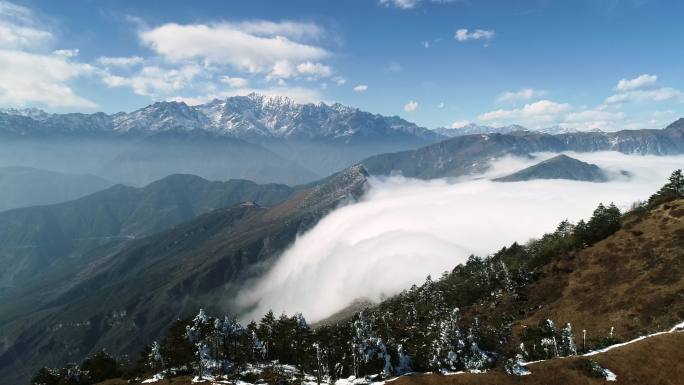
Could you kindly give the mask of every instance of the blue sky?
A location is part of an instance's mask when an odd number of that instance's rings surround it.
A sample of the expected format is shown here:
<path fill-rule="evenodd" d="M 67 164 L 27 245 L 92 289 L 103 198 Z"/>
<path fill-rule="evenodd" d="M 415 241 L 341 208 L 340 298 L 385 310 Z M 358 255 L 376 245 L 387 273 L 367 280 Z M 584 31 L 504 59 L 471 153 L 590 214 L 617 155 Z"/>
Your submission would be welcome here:
<path fill-rule="evenodd" d="M 339 102 L 386 115 L 398 115 L 427 127 L 458 126 L 468 123 L 499 125 L 518 123 L 533 128 L 558 125 L 581 129 L 659 128 L 684 114 L 684 85 L 684 2 L 635 0 L 537 1 L 434 0 L 224 1 L 110 1 L 104 0 L 0 1 L 0 107 L 37 107 L 56 112 L 131 111 L 158 100 L 182 100 L 190 104 L 254 91 L 289 96 L 300 102 Z"/>

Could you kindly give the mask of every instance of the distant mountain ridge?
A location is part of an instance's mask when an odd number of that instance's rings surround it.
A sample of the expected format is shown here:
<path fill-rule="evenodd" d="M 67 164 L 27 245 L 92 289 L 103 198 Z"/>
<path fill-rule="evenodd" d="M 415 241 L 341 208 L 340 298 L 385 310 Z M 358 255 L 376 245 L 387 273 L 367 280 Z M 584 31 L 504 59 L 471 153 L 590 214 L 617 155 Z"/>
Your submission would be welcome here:
<path fill-rule="evenodd" d="M 553 126 L 540 129 L 532 130 L 520 125 L 515 124 L 497 127 L 484 125 L 479 125 L 472 123 L 465 125 L 466 126 L 451 128 L 438 128 L 433 131 L 450 138 L 454 137 L 477 134 L 490 134 L 494 133 L 505 134 L 509 134 L 515 132 L 520 132 L 527 131 L 550 134 L 554 135 L 557 134 L 578 132 L 580 131 L 570 128 L 566 128 L 558 126 Z"/>
<path fill-rule="evenodd" d="M 27 167 L 10 166 L 8 167 L 0 167 L 0 212 L 10 209 L 40 205 L 53 204 L 79 198 L 105 188 L 110 187 L 113 183 L 95 175 L 63 173 Z"/>
<path fill-rule="evenodd" d="M 114 249 L 132 240 L 160 232 L 212 210 L 224 208 L 246 201 L 252 201 L 263 206 L 269 206 L 279 203 L 292 195 L 297 190 L 282 184 L 259 184 L 244 180 L 231 180 L 224 182 L 214 182 L 192 175 L 172 175 L 141 188 L 117 185 L 79 199 L 58 204 L 16 209 L 0 213 L 0 297 L 33 281 L 40 280 L 56 268 L 72 268 L 76 264 L 88 262 L 89 254 L 105 245 L 109 249 Z"/>
<path fill-rule="evenodd" d="M 499 182 L 507 182 L 526 181 L 540 179 L 561 179 L 578 181 L 599 182 L 604 182 L 608 179 L 605 173 L 597 165 L 584 162 L 566 155 L 561 154 L 506 176 L 494 179 Z"/>
<path fill-rule="evenodd" d="M 581 152 L 616 151 L 627 154 L 652 155 L 667 155 L 684 154 L 684 119 L 679 119 L 663 129 L 626 130 L 614 132 L 581 132 L 553 135 L 527 131 L 508 134 L 484 134 L 460 136 L 418 149 L 369 157 L 361 162 L 371 174 L 384 175 L 399 173 L 405 176 L 426 179 L 445 177 L 457 177 L 481 173 L 487 170 L 492 159 L 509 155 L 527 157 L 536 152 L 561 152 L 568 151 Z"/>

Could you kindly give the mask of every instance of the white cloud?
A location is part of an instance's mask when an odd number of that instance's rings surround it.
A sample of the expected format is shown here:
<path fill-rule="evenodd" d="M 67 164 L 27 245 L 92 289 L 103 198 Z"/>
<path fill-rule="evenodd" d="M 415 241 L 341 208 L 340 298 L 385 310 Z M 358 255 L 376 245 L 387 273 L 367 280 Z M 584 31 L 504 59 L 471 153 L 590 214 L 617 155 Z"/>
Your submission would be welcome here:
<path fill-rule="evenodd" d="M 324 34 L 324 30 L 314 23 L 298 22 L 288 21 L 276 22 L 261 20 L 247 21 L 231 24 L 234 28 L 246 33 L 264 37 L 281 36 L 285 36 L 296 40 L 305 39 L 318 39 Z"/>
<path fill-rule="evenodd" d="M 521 108 L 517 109 L 507 110 L 501 109 L 485 113 L 479 116 L 479 119 L 485 121 L 509 120 L 520 119 L 518 120 L 534 119 L 547 120 L 550 122 L 555 121 L 558 115 L 565 113 L 571 110 L 571 105 L 564 103 L 558 103 L 548 100 L 542 100 L 532 103 L 526 104 Z"/>
<path fill-rule="evenodd" d="M 18 49 L 23 50 L 30 49 L 43 48 L 53 42 L 54 36 L 51 32 L 40 26 L 39 22 L 35 17 L 31 9 L 11 3 L 7 1 L 0 1 L 0 49 Z"/>
<path fill-rule="evenodd" d="M 388 7 L 392 6 L 403 10 L 407 10 L 415 8 L 421 4 L 425 0 L 379 0 L 379 4 L 383 6 Z M 462 0 L 429 0 L 431 3 L 444 4 L 457 2 Z"/>
<path fill-rule="evenodd" d="M 631 79 L 620 79 L 615 88 L 616 94 L 610 96 L 605 100 L 605 104 L 610 105 L 616 105 L 634 102 L 638 103 L 649 102 L 661 102 L 665 101 L 684 102 L 684 93 L 676 89 L 669 87 L 662 87 L 657 84 L 657 76 L 648 74 L 643 74 Z"/>
<path fill-rule="evenodd" d="M 495 30 L 489 30 L 477 29 L 471 32 L 467 29 L 463 28 L 457 30 L 454 35 L 454 38 L 458 41 L 481 40 L 491 40 L 495 35 Z"/>
<path fill-rule="evenodd" d="M 387 66 L 386 71 L 392 73 L 398 73 L 402 71 L 403 69 L 401 65 L 398 62 L 394 61 L 390 61 Z"/>
<path fill-rule="evenodd" d="M 298 73 L 302 75 L 309 75 L 315 77 L 327 77 L 331 75 L 332 71 L 330 67 L 319 63 L 315 63 L 308 61 L 303 63 L 298 64 L 296 68 Z"/>
<path fill-rule="evenodd" d="M 98 58 L 97 61 L 99 64 L 107 67 L 111 67 L 130 68 L 143 63 L 144 59 L 140 56 L 120 57 L 110 57 L 104 56 Z"/>
<path fill-rule="evenodd" d="M 360 84 L 353 87 L 353 91 L 359 93 L 364 92 L 368 90 L 368 86 L 364 84 Z"/>
<path fill-rule="evenodd" d="M 545 95 L 545 91 L 537 90 L 531 88 L 527 88 L 516 91 L 510 91 L 504 92 L 499 95 L 496 100 L 499 103 L 513 103 L 523 101 L 525 101 Z"/>
<path fill-rule="evenodd" d="M 165 24 L 158 27 L 140 32 L 140 39 L 158 54 L 172 61 L 180 61 L 192 59 L 199 60 L 208 65 L 229 65 L 237 69 L 255 73 L 271 72 L 278 63 L 298 63 L 326 58 L 330 55 L 326 49 L 292 39 L 306 37 L 317 37 L 321 29 L 307 23 L 284 22 L 279 23 L 256 21 L 247 23 L 194 24 L 182 25 L 174 23 Z"/>
<path fill-rule="evenodd" d="M 61 49 L 53 50 L 54 34 L 45 27 L 47 23 L 38 19 L 31 9 L 5 1 L 0 1 L 0 104 L 12 106 L 25 106 L 39 104 L 51 107 L 92 108 L 96 106 L 93 102 L 77 95 L 69 83 L 79 77 L 93 74 L 93 67 L 70 60 L 78 55 L 78 49 Z"/>
<path fill-rule="evenodd" d="M 190 85 L 194 78 L 202 72 L 202 68 L 195 64 L 190 64 L 177 68 L 165 68 L 157 66 L 146 66 L 131 76 L 123 76 L 113 75 L 108 72 L 104 71 L 102 75 L 102 79 L 105 84 L 110 87 L 130 87 L 135 94 L 158 98 L 182 90 Z"/>
<path fill-rule="evenodd" d="M 337 77 L 336 79 L 335 77 L 335 83 L 339 86 L 341 86 L 347 83 L 346 79 L 341 77 Z"/>
<path fill-rule="evenodd" d="M 400 9 L 411 9 L 417 6 L 420 2 L 420 0 L 379 0 L 379 4 L 386 6 L 391 6 L 390 5 Z"/>
<path fill-rule="evenodd" d="M 478 119 L 495 125 L 514 124 L 520 124 L 533 129 L 543 128 L 556 125 L 566 128 L 571 128 L 579 130 L 586 130 L 599 129 L 607 131 L 613 131 L 620 128 L 620 124 L 627 118 L 623 112 L 613 112 L 598 108 L 593 109 L 583 108 L 578 108 L 566 103 L 559 103 L 548 100 L 542 100 L 526 104 L 521 108 L 505 110 L 501 109 L 481 114 Z"/>
<path fill-rule="evenodd" d="M 248 86 L 249 82 L 246 78 L 234 77 L 224 76 L 220 78 L 221 82 L 226 84 L 230 86 L 232 88 L 244 88 Z"/>
<path fill-rule="evenodd" d="M 285 60 L 281 60 L 276 62 L 267 77 L 268 80 L 278 79 L 289 78 L 296 75 L 296 67 L 289 61 Z"/>
<path fill-rule="evenodd" d="M 0 100 L 1 105 L 22 106 L 37 103 L 44 104 L 51 107 L 73 107 L 92 108 L 97 107 L 95 103 L 77 95 L 66 83 L 76 78 L 93 72 L 93 68 L 87 65 L 71 62 L 68 57 L 61 55 L 48 55 L 9 50 L 0 50 Z"/>
<path fill-rule="evenodd" d="M 641 89 L 612 95 L 605 100 L 605 104 L 619 104 L 631 102 L 659 102 L 671 100 L 680 102 L 684 101 L 684 94 L 680 91 L 676 89 L 667 87 L 652 89 Z"/>
<path fill-rule="evenodd" d="M 640 90 L 652 88 L 656 85 L 657 80 L 657 76 L 647 74 L 643 74 L 633 79 L 620 79 L 615 89 L 616 91 L 623 92 L 636 90 Z"/>
<path fill-rule="evenodd" d="M 451 124 L 451 128 L 456 129 L 462 128 L 470 124 L 470 122 L 463 120 L 458 120 L 460 121 L 455 121 Z"/>
<path fill-rule="evenodd" d="M 295 65 L 291 62 L 287 60 L 282 60 L 275 63 L 271 71 L 266 78 L 268 80 L 296 78 L 302 76 L 309 80 L 314 80 L 321 77 L 328 77 L 332 75 L 332 70 L 329 66 L 309 61 Z"/>
<path fill-rule="evenodd" d="M 437 108 L 442 109 L 445 107 L 445 103 L 444 102 L 440 102 L 439 104 L 438 102 Z"/>
<path fill-rule="evenodd" d="M 60 49 L 53 51 L 54 56 L 55 55 L 63 56 L 69 58 L 77 57 L 79 55 L 80 51 L 79 49 Z"/>
<path fill-rule="evenodd" d="M 412 100 L 403 106 L 405 112 L 412 112 L 416 110 L 418 107 L 418 103 Z"/>
<path fill-rule="evenodd" d="M 616 112 L 611 112 L 603 110 L 583 110 L 581 111 L 571 112 L 566 115 L 560 125 L 566 127 L 584 130 L 592 130 L 597 129 L 605 131 L 610 131 L 621 128 L 618 124 L 626 119 L 625 113 L 620 111 Z"/>
<path fill-rule="evenodd" d="M 624 210 L 634 201 L 645 199 L 664 183 L 673 169 L 681 167 L 684 157 L 629 156 L 612 152 L 575 154 L 568 155 L 596 164 L 614 174 L 624 169 L 633 174 L 632 178 L 620 178 L 606 183 L 548 180 L 513 183 L 497 183 L 482 179 L 452 183 L 445 180 L 422 181 L 397 177 L 371 181 L 371 188 L 359 203 L 339 208 L 325 217 L 309 231 L 299 236 L 292 246 L 286 250 L 267 274 L 254 285 L 246 288 L 238 297 L 239 304 L 257 306 L 245 319 L 258 318 L 270 309 L 276 312 L 301 312 L 311 321 L 318 321 L 343 308 L 359 297 L 377 301 L 423 281 L 429 273 L 434 277 L 466 260 L 471 253 L 484 256 L 514 242 L 523 243 L 532 238 L 554 230 L 559 222 L 566 218 L 574 222 L 590 216 L 599 202 L 614 202 Z M 543 153 L 536 161 L 508 157 L 497 161 L 488 176 L 505 175 L 551 156 Z"/>

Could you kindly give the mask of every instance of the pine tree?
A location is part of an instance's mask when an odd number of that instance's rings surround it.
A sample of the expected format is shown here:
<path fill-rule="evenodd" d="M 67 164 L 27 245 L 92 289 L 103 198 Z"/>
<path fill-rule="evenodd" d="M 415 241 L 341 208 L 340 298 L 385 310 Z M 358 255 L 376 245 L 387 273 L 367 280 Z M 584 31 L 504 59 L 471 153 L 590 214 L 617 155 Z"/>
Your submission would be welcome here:
<path fill-rule="evenodd" d="M 466 342 L 465 355 L 463 359 L 465 369 L 472 372 L 484 370 L 490 367 L 493 363 L 493 359 L 486 352 L 481 349 L 478 344 L 480 327 L 478 318 L 476 317 L 473 322 L 466 337 Z"/>
<path fill-rule="evenodd" d="M 166 337 L 162 342 L 160 348 L 160 352 L 163 359 L 165 368 L 175 367 L 173 368 L 190 367 L 194 361 L 194 343 L 187 338 L 187 328 L 189 321 L 178 320 L 172 324 Z M 149 351 L 145 356 L 145 360 L 149 361 Z"/>
<path fill-rule="evenodd" d="M 412 362 L 411 358 L 402 344 L 397 345 L 398 364 L 395 370 L 395 374 L 402 375 L 408 373 L 412 371 Z"/>
<path fill-rule="evenodd" d="M 431 362 L 430 363 L 434 370 L 441 371 L 454 371 L 462 369 L 464 366 L 463 362 L 464 350 L 466 347 L 466 343 L 458 325 L 459 317 L 459 308 L 454 308 L 448 318 L 439 322 L 437 337 L 432 344 Z"/>
<path fill-rule="evenodd" d="M 31 385 L 58 385 L 60 382 L 60 376 L 59 371 L 43 367 L 34 376 L 31 381 Z"/>
<path fill-rule="evenodd" d="M 582 218 L 576 225 L 573 232 L 574 243 L 576 248 L 583 248 L 589 245 L 589 229 L 587 224 Z"/>
<path fill-rule="evenodd" d="M 154 373 L 164 370 L 164 365 L 161 350 L 160 344 L 155 340 L 151 346 L 150 352 L 148 356 L 149 361 L 149 365 L 152 369 Z"/>
<path fill-rule="evenodd" d="M 651 207 L 679 198 L 684 197 L 684 175 L 681 169 L 679 169 L 674 171 L 668 179 L 668 182 L 657 192 L 649 198 L 648 205 Z"/>
<path fill-rule="evenodd" d="M 262 318 L 259 324 L 258 331 L 258 336 L 262 343 L 263 350 L 265 353 L 265 359 L 271 360 L 276 358 L 271 348 L 272 348 L 274 344 L 276 321 L 274 314 L 270 309 Z"/>
<path fill-rule="evenodd" d="M 504 369 L 507 374 L 519 376 L 529 375 L 531 372 L 527 367 L 523 365 L 524 361 L 522 353 L 517 353 L 514 358 L 509 358 L 504 365 Z"/>
<path fill-rule="evenodd" d="M 549 318 L 541 322 L 540 328 L 542 334 L 542 338 L 540 342 L 540 346 L 544 351 L 544 358 L 554 358 L 559 356 L 559 352 L 557 340 L 557 334 L 556 330 L 555 325 Z"/>
<path fill-rule="evenodd" d="M 572 328 L 570 323 L 566 323 L 565 327 L 561 330 L 561 341 L 559 349 L 560 351 L 560 355 L 565 356 L 576 355 L 577 351 L 573 333 Z"/>

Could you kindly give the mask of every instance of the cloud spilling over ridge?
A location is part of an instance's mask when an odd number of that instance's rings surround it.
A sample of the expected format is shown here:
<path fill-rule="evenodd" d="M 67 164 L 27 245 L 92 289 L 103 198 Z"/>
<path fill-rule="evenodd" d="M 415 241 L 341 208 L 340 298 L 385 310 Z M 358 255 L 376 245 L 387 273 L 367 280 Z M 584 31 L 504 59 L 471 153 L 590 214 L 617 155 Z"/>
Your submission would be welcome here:
<path fill-rule="evenodd" d="M 300 237 L 284 253 L 266 276 L 239 295 L 238 301 L 247 306 L 256 304 L 256 308 L 244 319 L 258 318 L 271 308 L 276 312 L 301 312 L 310 320 L 317 321 L 340 310 L 359 297 L 377 301 L 423 281 L 428 274 L 436 276 L 465 261 L 470 254 L 487 255 L 515 241 L 523 242 L 553 230 L 560 221 L 567 218 L 573 221 L 589 217 L 598 203 L 612 201 L 625 210 L 633 201 L 646 199 L 664 183 L 672 170 L 684 166 L 684 157 L 630 156 L 611 152 L 569 155 L 598 165 L 617 177 L 609 183 L 595 183 L 555 180 L 507 183 L 498 183 L 483 179 L 464 180 L 455 183 L 442 180 L 425 181 L 398 177 L 371 180 L 371 188 L 361 202 L 337 209 Z M 507 158 L 495 162 L 485 177 L 490 178 L 506 175 L 556 154 L 538 154 L 537 160 Z M 622 169 L 634 174 L 631 178 L 617 176 Z"/>

